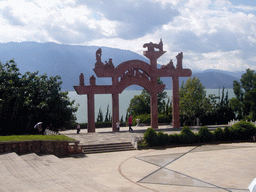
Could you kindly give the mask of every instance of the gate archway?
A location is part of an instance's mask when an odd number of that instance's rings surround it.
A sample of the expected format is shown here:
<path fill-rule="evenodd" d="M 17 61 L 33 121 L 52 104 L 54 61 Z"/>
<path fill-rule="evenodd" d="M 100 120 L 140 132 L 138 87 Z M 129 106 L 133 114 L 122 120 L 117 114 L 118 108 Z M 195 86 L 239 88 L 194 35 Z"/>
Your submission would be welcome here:
<path fill-rule="evenodd" d="M 114 66 L 111 59 L 104 64 L 101 60 L 101 55 L 102 53 L 101 48 L 96 51 L 96 61 L 94 71 L 97 77 L 108 77 L 112 78 L 112 85 L 96 85 L 96 78 L 93 76 L 90 77 L 90 86 L 84 86 L 84 77 L 82 73 L 79 78 L 80 80 L 79 86 L 74 86 L 74 88 L 78 94 L 87 94 L 88 125 L 87 126 L 88 132 L 95 132 L 95 122 L 94 99 L 94 94 L 112 94 L 112 130 L 116 132 L 116 122 L 119 121 L 119 94 L 127 87 L 131 85 L 139 85 L 146 89 L 150 94 L 151 118 L 151 128 L 158 129 L 158 111 L 157 94 L 165 89 L 165 84 L 157 84 L 157 77 L 172 77 L 173 93 L 173 127 L 176 128 L 180 127 L 179 118 L 179 77 L 191 76 L 192 73 L 190 69 L 183 69 L 182 64 L 182 60 L 183 56 L 182 52 L 177 55 L 177 64 L 175 68 L 171 60 L 168 64 L 161 67 L 161 69 L 157 69 L 157 59 L 164 54 L 162 39 L 159 44 L 148 43 L 143 45 L 144 48 L 148 47 L 148 50 L 143 52 L 144 56 L 150 59 L 150 64 L 140 60 L 130 60 L 122 63 L 115 67 Z M 158 51 L 154 50 L 158 48 Z"/>

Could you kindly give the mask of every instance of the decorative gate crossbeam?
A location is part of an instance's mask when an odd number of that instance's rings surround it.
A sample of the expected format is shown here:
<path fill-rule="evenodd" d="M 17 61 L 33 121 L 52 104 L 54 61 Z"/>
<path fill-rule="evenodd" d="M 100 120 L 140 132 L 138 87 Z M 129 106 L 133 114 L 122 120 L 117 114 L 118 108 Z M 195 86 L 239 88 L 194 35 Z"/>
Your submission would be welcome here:
<path fill-rule="evenodd" d="M 151 127 L 157 129 L 158 127 L 158 114 L 157 93 L 163 92 L 165 85 L 161 84 L 157 84 L 157 77 L 172 77 L 173 93 L 173 128 L 180 128 L 179 117 L 179 77 L 186 77 L 191 76 L 192 72 L 190 69 L 183 69 L 182 64 L 183 55 L 181 51 L 176 57 L 177 61 L 176 69 L 174 66 L 172 60 L 168 64 L 161 67 L 161 69 L 157 69 L 157 59 L 164 54 L 162 39 L 159 44 L 148 43 L 143 45 L 144 48 L 148 47 L 148 51 L 144 51 L 143 54 L 150 59 L 150 64 L 139 60 L 130 60 L 122 63 L 115 68 L 110 58 L 104 65 L 101 61 L 101 55 L 102 53 L 101 48 L 96 51 L 96 61 L 94 71 L 97 77 L 112 77 L 112 85 L 96 85 L 96 79 L 94 76 L 90 77 L 90 86 L 84 86 L 84 77 L 82 72 L 80 76 L 80 86 L 74 86 L 74 88 L 78 94 L 87 94 L 88 114 L 88 132 L 95 132 L 95 122 L 94 99 L 94 94 L 112 94 L 112 111 L 113 115 L 112 120 L 112 125 L 113 131 L 116 131 L 116 122 L 119 121 L 119 94 L 127 87 L 134 84 L 139 85 L 146 89 L 151 94 Z M 158 49 L 158 52 L 154 49 Z"/>

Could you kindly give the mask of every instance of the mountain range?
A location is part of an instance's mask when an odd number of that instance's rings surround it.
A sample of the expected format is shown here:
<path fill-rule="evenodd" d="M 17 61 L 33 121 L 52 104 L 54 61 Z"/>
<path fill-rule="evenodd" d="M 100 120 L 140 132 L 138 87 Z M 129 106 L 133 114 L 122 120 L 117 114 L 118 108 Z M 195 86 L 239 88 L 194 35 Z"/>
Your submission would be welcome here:
<path fill-rule="evenodd" d="M 79 84 L 79 77 L 80 73 L 83 73 L 85 78 L 85 84 L 89 84 L 89 77 L 95 74 L 93 70 L 96 61 L 95 56 L 96 50 L 100 47 L 92 46 L 69 45 L 52 43 L 22 42 L 20 43 L 14 42 L 8 43 L 0 43 L 0 60 L 2 64 L 12 59 L 15 61 L 21 73 L 23 74 L 27 71 L 33 72 L 38 70 L 40 75 L 45 73 L 49 76 L 53 76 L 60 75 L 63 83 L 62 88 L 63 91 L 69 90 L 70 91 L 74 91 L 73 86 Z M 205 88 L 210 89 L 215 89 L 224 87 L 227 88 L 233 88 L 233 80 L 239 80 L 241 76 L 245 71 L 232 72 L 210 69 L 211 70 L 199 71 L 192 71 L 192 77 L 194 76 L 199 78 Z M 113 60 L 113 64 L 116 66 L 125 61 L 137 59 L 149 63 L 149 60 L 143 56 L 127 50 L 105 47 L 101 47 L 102 51 L 102 61 L 108 61 L 111 57 Z M 111 78 L 96 78 L 96 85 L 111 85 Z M 172 87 L 171 78 L 160 78 L 166 85 L 166 89 L 171 89 Z M 131 86 L 126 89 L 142 89 L 138 86 Z M 184 81 L 189 78 L 180 78 L 180 84 Z"/>

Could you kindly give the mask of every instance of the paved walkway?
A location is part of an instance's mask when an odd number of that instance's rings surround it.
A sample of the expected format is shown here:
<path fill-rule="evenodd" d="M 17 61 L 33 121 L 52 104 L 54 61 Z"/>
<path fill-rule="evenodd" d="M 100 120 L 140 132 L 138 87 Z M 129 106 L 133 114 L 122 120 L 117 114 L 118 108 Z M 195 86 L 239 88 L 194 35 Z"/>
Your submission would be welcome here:
<path fill-rule="evenodd" d="M 223 192 L 227 191 L 236 192 L 248 192 L 248 186 L 256 176 L 256 143 L 232 143 L 230 144 L 209 145 L 171 148 L 159 150 L 142 150 L 119 152 L 95 154 L 89 154 L 80 158 L 65 158 L 62 160 L 75 162 L 81 172 L 83 172 L 84 176 L 92 179 L 98 183 L 114 190 L 126 192 L 137 191 L 157 191 L 162 192 L 169 191 L 192 192 Z M 80 134 L 76 134 L 75 130 L 61 132 L 61 133 L 79 140 L 83 143 L 106 143 L 130 140 L 133 135 L 142 136 L 146 128 L 144 127 L 134 127 L 134 132 L 130 133 L 127 128 L 121 128 L 121 132 L 111 133 L 111 128 L 107 129 L 96 129 L 96 133 L 86 133 L 83 129 Z M 171 133 L 178 132 L 166 127 L 160 127 L 161 131 Z"/>
<path fill-rule="evenodd" d="M 72 130 L 60 131 L 61 134 L 64 134 L 75 139 L 80 141 L 80 144 L 90 145 L 91 144 L 97 144 L 112 143 L 129 142 L 131 141 L 131 137 L 143 137 L 143 135 L 146 130 L 149 126 L 144 126 L 140 127 L 133 127 L 134 132 L 128 132 L 129 128 L 127 127 L 121 127 L 119 132 L 112 132 L 112 128 L 96 128 L 96 132 L 94 133 L 87 133 L 87 129 L 81 129 L 80 133 L 78 134 L 77 135 L 76 130 Z M 177 133 L 180 131 L 174 130 L 168 126 L 164 125 L 166 126 L 159 126 L 159 131 L 162 131 L 170 134 L 171 133 Z"/>

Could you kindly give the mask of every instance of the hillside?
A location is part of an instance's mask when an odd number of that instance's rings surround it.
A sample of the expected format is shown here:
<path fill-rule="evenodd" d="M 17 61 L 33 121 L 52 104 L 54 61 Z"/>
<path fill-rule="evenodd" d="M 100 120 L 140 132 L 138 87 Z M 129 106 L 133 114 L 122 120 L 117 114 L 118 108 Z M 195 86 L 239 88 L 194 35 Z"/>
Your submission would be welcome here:
<path fill-rule="evenodd" d="M 52 43 L 46 43 L 26 42 L 16 43 L 12 42 L 10 43 L 0 43 L 0 61 L 4 63 L 9 60 L 14 59 L 18 66 L 22 74 L 28 71 L 39 71 L 39 74 L 47 73 L 48 76 L 53 76 L 60 75 L 63 82 L 62 86 L 62 90 L 67 90 L 74 91 L 73 86 L 79 84 L 79 76 L 82 71 L 85 77 L 85 84 L 88 84 L 89 78 L 91 75 L 95 75 L 93 70 L 95 62 L 95 52 L 100 47 L 90 46 L 67 45 Z M 199 77 L 200 80 L 206 88 L 217 88 L 222 87 L 229 88 L 233 88 L 233 80 L 238 80 L 242 73 L 243 72 L 229 72 L 217 70 L 208 70 L 201 72 L 196 72 L 193 76 Z M 116 66 L 125 61 L 135 59 L 143 60 L 148 63 L 148 59 L 136 53 L 130 51 L 106 47 L 102 47 L 102 61 L 108 60 L 109 58 L 113 58 L 113 64 Z M 110 78 L 97 78 L 97 85 L 112 83 Z M 161 78 L 166 85 L 167 90 L 172 88 L 171 78 Z M 138 89 L 138 86 L 130 86 L 129 89 Z M 187 79 L 188 78 L 180 78 L 180 84 Z"/>

